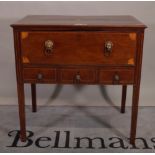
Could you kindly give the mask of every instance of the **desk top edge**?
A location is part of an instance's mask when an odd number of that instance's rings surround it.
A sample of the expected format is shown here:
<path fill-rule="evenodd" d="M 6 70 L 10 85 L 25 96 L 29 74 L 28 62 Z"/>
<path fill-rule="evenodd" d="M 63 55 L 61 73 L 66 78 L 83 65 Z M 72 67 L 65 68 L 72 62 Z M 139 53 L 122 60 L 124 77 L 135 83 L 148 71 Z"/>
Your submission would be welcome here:
<path fill-rule="evenodd" d="M 109 15 L 105 16 L 73 16 L 55 15 L 28 15 L 10 26 L 13 27 L 31 27 L 39 26 L 37 27 L 43 26 L 41 27 L 57 26 L 66 27 L 64 26 L 75 27 L 117 27 L 140 28 L 147 28 L 147 26 L 145 25 L 140 21 L 134 17 L 129 15 L 117 15 L 113 16 Z"/>

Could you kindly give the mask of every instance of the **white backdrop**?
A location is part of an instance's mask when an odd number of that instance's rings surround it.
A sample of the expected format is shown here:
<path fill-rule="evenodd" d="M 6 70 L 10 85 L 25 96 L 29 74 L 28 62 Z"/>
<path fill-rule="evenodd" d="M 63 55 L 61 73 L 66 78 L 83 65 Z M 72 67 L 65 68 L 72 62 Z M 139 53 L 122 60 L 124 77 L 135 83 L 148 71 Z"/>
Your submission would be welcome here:
<path fill-rule="evenodd" d="M 136 17 L 146 24 L 149 27 L 146 30 L 144 44 L 143 66 L 142 71 L 141 91 L 140 98 L 140 106 L 154 106 L 155 94 L 154 88 L 155 88 L 155 33 L 155 2 L 0 2 L 0 104 L 3 105 L 10 104 L 8 105 L 17 104 L 17 100 L 15 70 L 14 50 L 13 43 L 13 39 L 12 30 L 9 25 L 29 14 L 33 14 L 62 15 L 132 15 Z M 84 86 L 80 88 L 74 86 L 64 85 L 61 89 L 60 85 L 55 91 L 56 85 L 38 85 L 38 104 L 49 105 L 89 105 L 93 106 L 120 105 L 121 97 L 121 87 L 117 86 Z M 26 104 L 30 104 L 30 87 L 26 85 L 25 93 L 26 91 Z M 129 86 L 127 101 L 127 105 L 131 105 L 131 98 L 132 90 Z"/>

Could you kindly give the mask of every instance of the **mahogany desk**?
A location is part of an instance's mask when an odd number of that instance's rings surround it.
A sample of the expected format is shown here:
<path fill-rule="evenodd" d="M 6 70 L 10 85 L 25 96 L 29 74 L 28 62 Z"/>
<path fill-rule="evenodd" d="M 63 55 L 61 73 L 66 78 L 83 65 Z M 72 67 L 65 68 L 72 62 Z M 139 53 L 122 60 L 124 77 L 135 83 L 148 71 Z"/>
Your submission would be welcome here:
<path fill-rule="evenodd" d="M 127 85 L 133 85 L 132 113 L 131 124 L 130 143 L 134 145 L 136 133 L 139 93 L 140 87 L 141 71 L 143 47 L 144 30 L 146 26 L 135 18 L 131 16 L 56 16 L 47 16 L 31 15 L 33 16 L 28 16 L 12 25 L 14 34 L 15 57 L 16 63 L 17 85 L 18 93 L 19 111 L 20 121 L 21 141 L 26 141 L 25 109 L 24 88 L 24 83 L 31 83 L 32 99 L 32 108 L 34 113 L 36 110 L 36 83 L 61 84 L 91 84 L 114 85 L 122 85 L 122 95 L 121 112 L 125 113 L 125 105 Z"/>

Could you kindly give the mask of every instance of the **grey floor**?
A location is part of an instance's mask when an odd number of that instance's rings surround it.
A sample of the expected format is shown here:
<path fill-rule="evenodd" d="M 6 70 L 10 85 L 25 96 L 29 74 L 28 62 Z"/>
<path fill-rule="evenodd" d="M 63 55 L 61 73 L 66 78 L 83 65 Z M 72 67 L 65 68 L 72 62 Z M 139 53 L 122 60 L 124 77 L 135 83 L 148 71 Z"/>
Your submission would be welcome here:
<path fill-rule="evenodd" d="M 47 106 L 38 106 L 38 113 L 31 113 L 31 106 L 26 106 L 26 110 L 27 130 L 31 131 L 35 134 L 31 138 L 33 142 L 31 146 L 25 147 L 19 147 L 20 146 L 24 146 L 28 143 L 22 143 L 18 141 L 17 144 L 18 147 L 8 147 L 13 145 L 12 144 L 16 135 L 16 131 L 10 133 L 11 137 L 7 134 L 11 131 L 19 129 L 18 110 L 18 106 L 0 106 L 0 119 L 1 117 L 0 126 L 0 152 L 155 152 L 155 107 L 139 107 L 138 125 L 137 134 L 137 138 L 142 138 L 145 140 L 146 144 L 140 139 L 137 139 L 136 144 L 136 148 L 133 148 L 128 142 L 129 135 L 130 131 L 130 126 L 131 108 L 129 107 L 126 108 L 126 113 L 122 115 L 119 111 L 119 107 L 97 107 L 67 106 L 53 106 L 55 107 Z M 99 140 L 93 141 L 93 148 L 88 148 L 88 144 L 87 140 L 81 140 L 81 148 L 77 148 L 77 137 L 85 137 L 92 138 L 99 137 L 104 140 L 104 144 L 106 148 L 100 148 L 101 144 Z M 39 137 L 48 137 L 51 139 L 48 141 L 43 141 L 38 144 L 46 148 L 39 148 L 36 144 L 36 142 Z M 69 148 L 63 148 L 65 143 L 66 132 L 67 130 L 70 134 Z M 59 143 L 59 148 L 54 148 L 55 141 L 57 132 L 60 132 Z M 121 140 L 118 142 L 119 137 Z"/>

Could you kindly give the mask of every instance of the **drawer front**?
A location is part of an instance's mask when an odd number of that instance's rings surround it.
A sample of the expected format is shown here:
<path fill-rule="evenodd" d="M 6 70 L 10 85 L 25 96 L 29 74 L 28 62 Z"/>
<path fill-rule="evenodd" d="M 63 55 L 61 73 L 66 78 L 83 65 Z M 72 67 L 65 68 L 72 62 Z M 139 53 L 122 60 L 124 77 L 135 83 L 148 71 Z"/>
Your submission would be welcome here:
<path fill-rule="evenodd" d="M 56 69 L 52 69 L 40 68 L 24 68 L 23 71 L 24 82 L 34 82 L 38 83 L 51 82 L 56 82 Z"/>
<path fill-rule="evenodd" d="M 21 47 L 23 63 L 26 64 L 57 64 L 61 65 L 65 64 L 70 65 L 70 64 L 74 65 L 78 64 L 85 65 L 128 65 L 133 66 L 135 62 L 136 44 L 136 33 L 126 33 L 104 32 L 90 32 L 92 31 L 82 32 L 83 31 L 78 32 L 74 31 L 70 32 L 61 31 L 63 32 L 21 32 Z"/>
<path fill-rule="evenodd" d="M 95 69 L 82 69 L 72 68 L 69 68 L 65 69 L 61 69 L 60 72 L 60 83 L 73 84 L 71 83 L 78 84 L 88 84 L 95 83 L 96 81 L 96 73 Z"/>
<path fill-rule="evenodd" d="M 99 83 L 108 84 L 133 84 L 134 82 L 134 70 L 132 69 L 110 69 L 112 70 L 108 69 L 110 70 L 106 69 L 102 69 L 104 70 L 100 70 L 99 73 Z"/>

